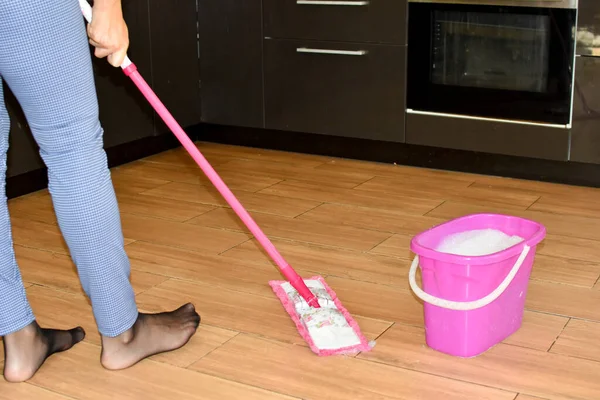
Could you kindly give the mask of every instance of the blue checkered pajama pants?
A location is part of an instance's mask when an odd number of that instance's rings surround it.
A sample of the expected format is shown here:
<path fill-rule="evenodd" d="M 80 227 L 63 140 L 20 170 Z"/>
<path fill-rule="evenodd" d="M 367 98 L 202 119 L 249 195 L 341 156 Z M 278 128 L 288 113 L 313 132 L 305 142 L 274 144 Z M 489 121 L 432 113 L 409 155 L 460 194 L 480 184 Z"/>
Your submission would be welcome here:
<path fill-rule="evenodd" d="M 40 155 L 48 168 L 49 188 L 59 225 L 79 274 L 82 287 L 91 300 L 98 329 L 102 335 L 113 337 L 129 329 L 138 316 L 134 293 L 129 281 L 130 265 L 125 251 L 119 211 L 103 146 L 103 130 L 99 121 L 99 113 L 87 34 L 77 0 L 0 0 L 0 77 L 6 83 L 20 103 L 40 150 Z M 35 318 L 28 301 L 13 249 L 13 242 L 5 189 L 6 171 L 10 121 L 5 107 L 0 85 L 0 213 L 0 336 L 14 332 L 33 322 Z M 36 232 L 32 229 L 28 234 L 35 236 Z"/>

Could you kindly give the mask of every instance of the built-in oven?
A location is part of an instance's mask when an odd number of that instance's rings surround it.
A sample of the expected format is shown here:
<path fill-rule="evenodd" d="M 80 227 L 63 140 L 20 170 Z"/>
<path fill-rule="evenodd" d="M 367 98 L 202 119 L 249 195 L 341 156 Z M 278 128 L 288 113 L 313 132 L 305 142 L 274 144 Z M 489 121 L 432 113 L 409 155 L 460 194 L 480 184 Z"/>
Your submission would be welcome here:
<path fill-rule="evenodd" d="M 572 121 L 573 75 L 577 13 L 577 0 L 408 0 L 407 100 L 407 114 L 467 120 L 489 121 L 568 130 Z M 500 152 L 515 154 L 519 152 L 505 150 Z M 565 158 L 556 154 L 548 158 Z M 413 141 L 420 141 L 413 132 Z"/>
<path fill-rule="evenodd" d="M 409 0 L 408 71 L 407 106 L 411 112 L 429 112 L 522 121 L 570 126 L 575 43 L 573 39 L 576 20 L 576 0 Z"/>

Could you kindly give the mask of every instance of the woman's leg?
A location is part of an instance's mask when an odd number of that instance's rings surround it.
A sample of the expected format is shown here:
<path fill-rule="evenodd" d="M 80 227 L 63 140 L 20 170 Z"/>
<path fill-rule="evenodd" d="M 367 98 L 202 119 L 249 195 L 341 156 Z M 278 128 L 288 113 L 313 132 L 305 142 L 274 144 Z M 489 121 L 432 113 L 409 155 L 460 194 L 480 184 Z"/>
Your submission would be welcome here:
<path fill-rule="evenodd" d="M 0 72 L 21 104 L 48 170 L 49 186 L 59 225 L 79 274 L 82 285 L 92 304 L 94 315 L 103 340 L 103 364 L 110 369 L 126 367 L 155 352 L 166 351 L 182 346 L 195 331 L 200 319 L 190 304 L 174 312 L 149 316 L 138 313 L 133 290 L 129 281 L 130 266 L 124 247 L 119 211 L 103 146 L 103 132 L 100 124 L 89 45 L 84 22 L 77 0 L 61 0 L 42 2 L 31 0 L 1 0 L 0 5 Z"/>
<path fill-rule="evenodd" d="M 48 170 L 49 186 L 59 225 L 79 274 L 83 289 L 90 298 L 100 333 L 105 336 L 114 337 L 132 327 L 138 315 L 134 294 L 129 279 L 129 261 L 125 252 L 118 207 L 105 154 L 90 53 L 84 22 L 76 0 L 62 0 L 43 2 L 28 0 L 1 0 L 0 5 L 0 72 L 22 107 Z"/>
<path fill-rule="evenodd" d="M 0 336 L 4 336 L 17 331 L 32 323 L 35 319 L 27 299 L 20 272 L 15 258 L 9 214 L 7 203 L 5 187 L 10 124 L 9 116 L 4 102 L 3 83 L 0 77 L 0 200 Z"/>
<path fill-rule="evenodd" d="M 3 343 L 5 356 L 4 371 L 5 379 L 12 382 L 19 382 L 29 379 L 38 369 L 47 357 L 54 353 L 67 350 L 84 338 L 85 334 L 81 327 L 68 331 L 49 329 L 43 329 L 38 326 L 26 296 L 21 276 L 15 257 L 12 238 L 12 233 L 6 197 L 5 186 L 10 125 L 10 120 L 4 101 L 4 86 L 0 77 L 0 234 L 0 335 L 4 338 Z"/>

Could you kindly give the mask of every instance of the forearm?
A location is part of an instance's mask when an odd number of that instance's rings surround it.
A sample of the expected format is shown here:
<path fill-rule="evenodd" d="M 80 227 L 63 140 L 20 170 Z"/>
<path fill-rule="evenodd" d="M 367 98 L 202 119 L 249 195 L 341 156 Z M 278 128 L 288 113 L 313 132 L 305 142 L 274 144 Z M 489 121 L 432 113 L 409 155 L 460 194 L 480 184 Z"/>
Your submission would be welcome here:
<path fill-rule="evenodd" d="M 122 9 L 122 4 L 121 0 L 94 0 L 94 5 L 93 7 L 95 12 L 98 11 L 102 12 L 105 11 L 113 11 L 117 10 L 121 11 Z"/>

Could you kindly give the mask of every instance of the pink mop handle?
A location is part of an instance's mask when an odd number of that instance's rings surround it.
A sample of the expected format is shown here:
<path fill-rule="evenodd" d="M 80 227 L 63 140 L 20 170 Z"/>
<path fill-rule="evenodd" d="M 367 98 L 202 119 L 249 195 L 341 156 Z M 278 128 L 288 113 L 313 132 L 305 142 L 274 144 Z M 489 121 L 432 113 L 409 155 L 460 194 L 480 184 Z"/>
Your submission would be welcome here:
<path fill-rule="evenodd" d="M 320 308 L 317 297 L 311 292 L 302 279 L 284 259 L 227 186 L 201 153 L 140 74 L 135 66 L 127 56 L 121 66 L 126 76 L 130 77 L 141 92 L 167 125 L 217 189 L 278 266 L 282 273 L 309 305 L 316 308 Z M 92 9 L 86 0 L 80 0 L 80 6 L 86 19 L 90 23 L 92 16 Z"/>
<path fill-rule="evenodd" d="M 291 284 L 305 300 L 308 304 L 314 307 L 318 307 L 318 302 L 315 296 L 308 288 L 303 280 L 283 258 L 272 243 L 262 231 L 238 200 L 183 130 L 138 72 L 134 64 L 130 64 L 124 71 L 126 75 L 130 77 L 139 89 L 186 149 L 217 189 L 279 267 L 283 275 L 289 280 Z"/>

